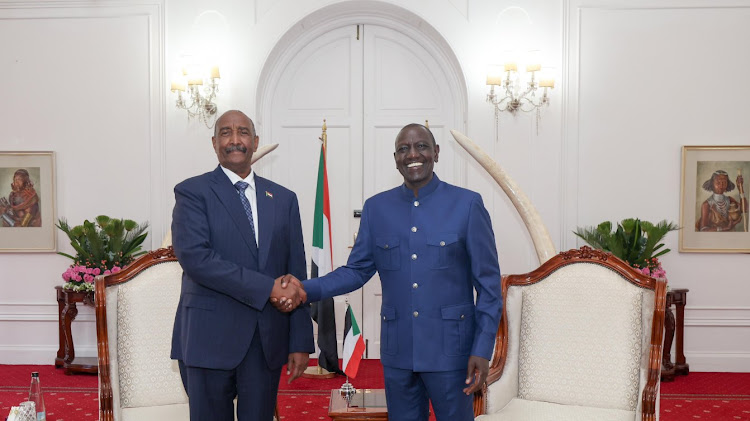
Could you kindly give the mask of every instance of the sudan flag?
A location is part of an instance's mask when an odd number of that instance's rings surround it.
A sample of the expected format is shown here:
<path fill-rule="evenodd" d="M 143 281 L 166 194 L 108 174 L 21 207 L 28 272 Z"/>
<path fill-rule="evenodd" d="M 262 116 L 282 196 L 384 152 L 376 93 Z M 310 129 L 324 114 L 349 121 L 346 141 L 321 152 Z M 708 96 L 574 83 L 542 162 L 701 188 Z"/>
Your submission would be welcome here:
<path fill-rule="evenodd" d="M 330 210 L 325 148 L 321 145 L 313 227 L 313 240 L 311 272 L 311 278 L 322 276 L 332 271 L 332 260 Z M 320 350 L 318 365 L 330 372 L 343 373 L 340 369 L 337 350 L 334 302 L 332 298 L 311 304 L 311 316 L 318 326 L 318 346 Z"/>
<path fill-rule="evenodd" d="M 347 306 L 347 310 L 345 320 L 345 325 L 343 351 L 343 361 L 344 371 L 347 376 L 354 378 L 357 374 L 359 365 L 365 350 L 365 343 L 353 313 L 350 306 Z"/>

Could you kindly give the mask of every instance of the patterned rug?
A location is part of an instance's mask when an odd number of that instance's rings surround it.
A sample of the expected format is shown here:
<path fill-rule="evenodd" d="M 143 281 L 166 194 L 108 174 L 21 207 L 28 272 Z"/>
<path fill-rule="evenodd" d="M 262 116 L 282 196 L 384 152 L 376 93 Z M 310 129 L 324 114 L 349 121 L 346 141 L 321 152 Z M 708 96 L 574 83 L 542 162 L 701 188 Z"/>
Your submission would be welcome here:
<path fill-rule="evenodd" d="M 711 373 L 693 372 L 686 376 L 679 376 L 672 382 L 661 384 L 661 401 L 660 420 L 665 421 L 702 420 L 731 421 L 750 421 L 750 373 Z M 98 376 L 82 374 L 66 376 L 62 370 L 50 365 L 37 366 L 25 365 L 0 365 L 0 420 L 4 419 L 11 408 L 27 398 L 31 371 L 39 371 L 43 388 L 49 421 L 94 421 L 98 419 L 97 387 Z M 288 385 L 286 375 L 282 372 L 278 402 L 281 419 L 287 421 L 328 420 L 328 403 L 331 389 L 338 389 L 345 380 L 341 375 L 327 380 L 299 379 Z M 357 378 L 349 381 L 357 388 L 383 388 L 382 367 L 379 360 L 363 360 Z"/>

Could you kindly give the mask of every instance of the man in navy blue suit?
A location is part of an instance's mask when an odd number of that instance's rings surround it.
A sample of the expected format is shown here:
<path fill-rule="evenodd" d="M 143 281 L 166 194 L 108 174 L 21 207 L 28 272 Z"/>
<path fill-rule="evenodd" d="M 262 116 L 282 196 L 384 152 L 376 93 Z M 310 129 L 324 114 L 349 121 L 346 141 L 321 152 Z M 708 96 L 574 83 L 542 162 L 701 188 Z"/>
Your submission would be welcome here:
<path fill-rule="evenodd" d="M 479 194 L 441 181 L 432 171 L 440 150 L 430 130 L 418 123 L 404 126 L 396 138 L 394 157 L 397 168 L 404 178 L 403 185 L 373 196 L 364 203 L 358 235 L 346 265 L 322 277 L 305 281 L 304 285 L 309 301 L 315 301 L 359 289 L 378 271 L 382 287 L 381 328 L 381 357 L 384 374 L 389 421 L 427 421 L 431 401 L 438 421 L 473 421 L 472 395 L 485 383 L 500 316 L 501 302 L 500 272 L 494 236 L 489 215 Z"/>
<path fill-rule="evenodd" d="M 214 171 L 185 180 L 176 186 L 172 228 L 174 250 L 183 269 L 182 291 L 174 325 L 171 358 L 178 360 L 183 383 L 189 398 L 191 421 L 234 421 L 233 399 L 237 398 L 237 416 L 240 421 L 270 421 L 273 416 L 281 368 L 287 361 L 292 380 L 299 377 L 307 366 L 309 353 L 314 351 L 311 319 L 306 305 L 297 306 L 307 298 L 300 282 L 292 282 L 283 292 L 288 299 L 282 300 L 278 309 L 269 303 L 270 297 L 281 297 L 281 276 L 289 273 L 300 279 L 306 278 L 306 265 L 297 197 L 290 190 L 254 174 L 250 161 L 259 144 L 253 122 L 241 111 L 227 111 L 217 121 L 212 143 L 220 164 Z"/>

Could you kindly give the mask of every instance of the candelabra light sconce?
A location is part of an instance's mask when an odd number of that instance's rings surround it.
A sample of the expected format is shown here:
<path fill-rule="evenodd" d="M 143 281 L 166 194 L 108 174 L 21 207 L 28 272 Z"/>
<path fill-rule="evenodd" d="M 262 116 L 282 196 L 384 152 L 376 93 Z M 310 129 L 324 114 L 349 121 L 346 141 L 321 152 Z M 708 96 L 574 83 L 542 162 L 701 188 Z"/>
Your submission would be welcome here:
<path fill-rule="evenodd" d="M 171 91 L 177 94 L 176 104 L 177 108 L 186 110 L 190 121 L 194 118 L 199 120 L 209 128 L 214 127 L 218 109 L 215 103 L 216 96 L 219 90 L 219 83 L 220 75 L 218 66 L 214 66 L 207 71 L 201 71 L 200 68 L 184 68 L 179 78 L 171 83 Z"/>
<path fill-rule="evenodd" d="M 487 95 L 486 101 L 494 106 L 496 129 L 496 138 L 499 125 L 499 116 L 501 112 L 509 112 L 514 115 L 519 111 L 536 113 L 536 123 L 537 135 L 541 114 L 541 108 L 549 105 L 550 99 L 548 90 L 553 89 L 555 83 L 554 78 L 541 76 L 541 64 L 533 62 L 526 66 L 526 72 L 518 73 L 518 66 L 516 62 L 509 62 L 491 69 L 487 76 L 486 84 L 490 86 L 490 91 Z M 496 87 L 499 89 L 496 94 Z"/>

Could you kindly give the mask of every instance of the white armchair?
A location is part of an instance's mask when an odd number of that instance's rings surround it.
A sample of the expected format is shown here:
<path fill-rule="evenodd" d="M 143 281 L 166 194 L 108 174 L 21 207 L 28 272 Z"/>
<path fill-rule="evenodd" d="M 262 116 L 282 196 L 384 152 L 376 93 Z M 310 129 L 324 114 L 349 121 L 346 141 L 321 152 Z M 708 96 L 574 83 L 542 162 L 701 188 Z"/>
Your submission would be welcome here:
<path fill-rule="evenodd" d="M 534 271 L 526 274 L 505 276 L 502 281 L 503 311 L 486 387 L 475 395 L 476 421 L 618 421 L 657 420 L 666 290 L 666 282 L 642 274 L 612 255 L 585 246 L 580 249 L 561 253 L 547 261 Z"/>
<path fill-rule="evenodd" d="M 99 365 L 99 400 L 101 421 L 138 421 L 189 420 L 188 398 L 185 393 L 176 361 L 170 359 L 171 339 L 174 319 L 180 295 L 182 270 L 171 248 L 155 250 L 143 256 L 119 273 L 96 278 L 95 293 L 98 355 Z"/>

